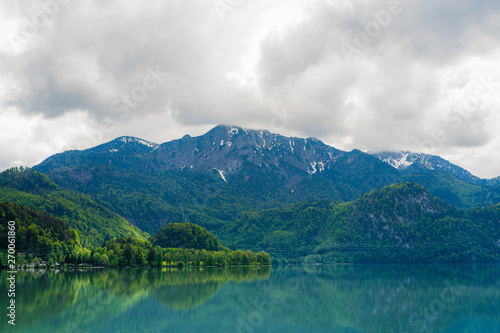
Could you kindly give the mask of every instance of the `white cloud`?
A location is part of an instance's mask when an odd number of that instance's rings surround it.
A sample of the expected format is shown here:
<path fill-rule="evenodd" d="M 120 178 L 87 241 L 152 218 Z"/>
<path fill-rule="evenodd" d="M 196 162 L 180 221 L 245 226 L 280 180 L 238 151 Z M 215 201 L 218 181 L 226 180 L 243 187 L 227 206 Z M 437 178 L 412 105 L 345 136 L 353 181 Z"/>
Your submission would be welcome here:
<path fill-rule="evenodd" d="M 466 0 L 415 1 L 401 0 L 399 6 L 388 0 L 325 1 L 243 1 L 220 16 L 211 1 L 198 0 L 186 1 L 69 1 L 43 9 L 40 1 L 0 3 L 0 29 L 4 32 L 0 38 L 0 126 L 12 130 L 0 133 L 1 167 L 22 163 L 32 165 L 65 147 L 77 148 L 108 141 L 120 135 L 133 135 L 161 143 L 188 134 L 197 135 L 219 123 L 234 124 L 252 128 L 270 128 L 286 135 L 315 136 L 339 148 L 371 150 L 410 149 L 446 155 L 480 176 L 500 175 L 500 163 L 493 163 L 491 158 L 498 150 L 500 119 L 496 115 L 499 103 L 498 84 L 489 96 L 482 88 L 477 107 L 464 109 L 464 101 L 472 102 L 482 78 L 490 78 L 496 84 L 500 82 L 499 54 L 500 4 L 496 1 L 471 2 Z M 167 73 L 158 85 L 149 79 L 150 69 Z M 12 36 L 28 35 L 23 43 L 12 43 Z M 127 94 L 132 97 L 127 107 L 123 99 Z"/>
<path fill-rule="evenodd" d="M 0 146 L 2 150 L 2 168 L 16 166 L 33 165 L 39 163 L 45 158 L 55 153 L 61 152 L 71 147 L 73 148 L 84 147 L 85 142 L 91 142 L 93 128 L 97 126 L 93 120 L 89 117 L 88 113 L 80 110 L 69 112 L 55 118 L 49 119 L 40 114 L 36 115 L 26 115 L 19 111 L 13 108 L 0 110 L 0 134 Z"/>

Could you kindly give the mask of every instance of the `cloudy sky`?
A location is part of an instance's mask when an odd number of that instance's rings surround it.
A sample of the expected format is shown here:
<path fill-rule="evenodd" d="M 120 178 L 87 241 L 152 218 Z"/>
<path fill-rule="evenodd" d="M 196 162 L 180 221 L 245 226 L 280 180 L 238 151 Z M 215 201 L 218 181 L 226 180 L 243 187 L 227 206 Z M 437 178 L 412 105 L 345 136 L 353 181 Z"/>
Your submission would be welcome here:
<path fill-rule="evenodd" d="M 440 155 L 484 178 L 500 176 L 500 2 L 496 0 L 314 0 L 109 0 L 14 0 L 0 2 L 0 170 L 13 166 L 37 164 L 50 155 L 70 149 L 84 149 L 127 134 L 160 143 L 187 135 L 201 135 L 218 123 L 258 129 L 263 128 L 288 136 L 315 137 L 339 149 L 373 151 L 406 149 Z"/>

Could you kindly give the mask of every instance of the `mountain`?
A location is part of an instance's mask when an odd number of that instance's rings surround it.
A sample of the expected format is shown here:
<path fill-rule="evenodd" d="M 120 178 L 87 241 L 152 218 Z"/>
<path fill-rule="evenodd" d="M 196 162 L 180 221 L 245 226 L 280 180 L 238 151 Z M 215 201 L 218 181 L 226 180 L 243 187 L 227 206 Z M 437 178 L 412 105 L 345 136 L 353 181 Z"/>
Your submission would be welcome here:
<path fill-rule="evenodd" d="M 399 152 L 386 152 L 371 154 L 375 157 L 399 170 L 404 180 L 421 184 L 430 190 L 432 194 L 443 199 L 457 207 L 466 209 L 474 207 L 478 207 L 496 204 L 500 202 L 500 178 L 490 179 L 481 179 L 473 175 L 468 171 L 438 156 L 408 151 L 401 151 Z"/>
<path fill-rule="evenodd" d="M 195 138 L 188 136 L 158 145 L 130 137 L 120 138 L 85 151 L 71 151 L 55 155 L 33 168 L 45 174 L 59 186 L 89 195 L 96 202 L 110 208 L 143 230 L 153 234 L 166 224 L 174 222 L 191 222 L 201 225 L 211 231 L 215 231 L 228 221 L 233 221 L 241 211 L 280 207 L 299 201 L 324 198 L 341 201 L 352 200 L 371 190 L 399 181 L 398 171 L 374 157 L 356 150 L 349 152 L 340 151 L 316 139 L 289 138 L 262 130 L 248 130 L 237 127 L 218 126 L 205 134 Z"/>
<path fill-rule="evenodd" d="M 193 138 L 187 135 L 181 139 L 162 144 L 154 153 L 150 155 L 146 162 L 151 169 L 156 172 L 161 171 L 191 169 L 198 172 L 206 173 L 212 170 L 217 170 L 223 180 L 236 174 L 249 165 L 258 166 L 264 172 L 277 172 L 290 182 L 288 186 L 291 187 L 298 171 L 309 174 L 320 173 L 329 168 L 344 153 L 313 138 L 303 139 L 286 137 L 263 130 L 249 130 L 236 127 L 218 126 L 202 136 Z"/>
<path fill-rule="evenodd" d="M 89 195 L 91 199 L 111 209 L 146 232 L 153 234 L 166 224 L 174 222 L 190 222 L 199 224 L 214 232 L 227 222 L 232 221 L 243 211 L 281 207 L 306 200 L 325 199 L 339 201 L 351 201 L 372 190 L 403 181 L 417 182 L 429 188 L 432 194 L 442 198 L 461 209 L 500 203 L 500 189 L 469 183 L 475 178 L 464 170 L 440 158 L 428 155 L 403 153 L 397 156 L 390 153 L 375 156 L 356 150 L 348 152 L 331 147 L 316 139 L 287 137 L 264 130 L 254 130 L 219 125 L 203 135 L 196 137 L 187 136 L 160 145 L 137 138 L 123 137 L 84 151 L 70 151 L 52 156 L 33 168 L 45 174 L 59 186 Z M 420 172 L 409 172 L 412 168 Z"/>
<path fill-rule="evenodd" d="M 477 185 L 481 185 L 485 184 L 485 181 L 473 175 L 468 171 L 438 156 L 410 151 L 400 151 L 398 152 L 384 152 L 373 154 L 377 158 L 386 163 L 405 173 L 425 173 L 431 171 L 443 171 L 453 175 L 471 184 Z"/>
<path fill-rule="evenodd" d="M 123 136 L 105 144 L 82 151 L 73 150 L 51 156 L 38 166 L 37 170 L 43 173 L 47 171 L 74 165 L 89 167 L 98 164 L 111 164 L 120 168 L 131 169 L 139 165 L 142 159 L 158 148 L 160 145 L 148 141 L 133 137 Z"/>
<path fill-rule="evenodd" d="M 442 198 L 455 206 L 466 209 L 473 207 L 492 205 L 500 202 L 500 189 L 473 184 L 458 177 L 467 178 L 467 172 L 438 157 L 423 154 L 381 155 L 370 155 L 357 150 L 346 152 L 331 147 L 316 139 L 287 137 L 264 130 L 254 130 L 219 125 L 203 135 L 196 137 L 187 136 L 160 145 L 137 138 L 123 137 L 84 151 L 70 151 L 52 156 L 33 168 L 45 174 L 60 187 L 86 194 L 93 200 L 120 215 L 144 231 L 153 234 L 169 223 L 188 222 L 200 225 L 215 233 L 234 220 L 243 212 L 282 207 L 308 200 L 326 199 L 342 202 L 355 200 L 370 191 L 392 184 L 404 181 L 417 182 L 430 189 L 431 194 Z M 411 168 L 420 172 L 409 172 Z"/>
<path fill-rule="evenodd" d="M 45 212 L 66 222 L 79 233 L 81 245 L 89 247 L 96 247 L 102 245 L 103 241 L 111 238 L 131 235 L 136 238 L 146 240 L 149 236 L 109 209 L 95 202 L 88 197 L 70 190 L 62 189 L 46 176 L 34 170 L 26 168 L 13 168 L 0 173 L 0 201 L 11 202 Z"/>
<path fill-rule="evenodd" d="M 368 154 L 360 155 L 360 151 L 346 152 L 333 148 L 314 138 L 291 138 L 272 133 L 266 130 L 253 130 L 219 125 L 202 136 L 194 137 L 187 135 L 180 139 L 158 145 L 138 138 L 123 137 L 84 151 L 70 151 L 54 155 L 35 167 L 40 172 L 50 174 L 54 171 L 63 172 L 80 167 L 112 166 L 116 168 L 134 172 L 151 174 L 168 171 L 191 171 L 206 174 L 218 175 L 222 181 L 227 182 L 231 177 L 244 174 L 248 182 L 247 170 L 257 170 L 267 179 L 278 181 L 283 188 L 291 189 L 308 175 L 321 174 L 331 169 L 349 169 L 349 164 L 355 164 L 357 159 L 372 159 Z M 377 167 L 389 170 L 379 162 Z"/>
<path fill-rule="evenodd" d="M 236 244 L 241 247 L 251 249 L 263 249 L 274 257 L 316 262 L 368 262 L 372 263 L 395 262 L 498 262 L 500 258 L 500 205 L 463 211 L 457 209 L 440 199 L 434 197 L 421 185 L 413 183 L 400 183 L 373 191 L 352 202 L 338 203 L 325 200 L 296 204 L 292 206 L 242 214 L 239 219 L 220 232 L 219 238 L 229 246 Z"/>
<path fill-rule="evenodd" d="M 137 138 L 129 137 L 121 137 L 112 141 L 84 151 L 69 151 L 52 156 L 35 167 L 38 172 L 49 173 L 55 170 L 64 171 L 68 168 L 83 166 L 99 166 L 110 165 L 114 167 L 140 173 L 154 173 L 168 171 L 192 171 L 205 174 L 216 172 L 223 181 L 227 182 L 230 177 L 242 173 L 246 169 L 259 168 L 263 174 L 274 174 L 277 178 L 282 178 L 287 188 L 291 188 L 303 177 L 314 174 L 321 174 L 329 170 L 354 164 L 357 159 L 373 159 L 370 155 L 362 153 L 358 150 L 347 152 L 336 149 L 315 138 L 303 138 L 287 137 L 264 130 L 255 130 L 219 125 L 202 136 L 194 137 L 187 135 L 180 139 L 164 143 L 160 145 Z M 375 162 L 380 167 L 389 171 L 382 163 Z"/>
<path fill-rule="evenodd" d="M 80 218 L 68 208 L 64 213 L 74 219 L 70 223 L 88 243 L 111 239 L 124 227 L 128 233 L 136 227 L 152 235 L 165 226 L 188 222 L 204 228 L 218 238 L 223 246 L 271 252 L 277 258 L 296 260 L 320 260 L 332 262 L 434 262 L 497 261 L 499 192 L 493 181 L 488 186 L 473 184 L 467 180 L 467 172 L 438 157 L 411 154 L 374 156 L 357 150 L 346 152 L 331 147 L 316 139 L 289 138 L 263 130 L 250 130 L 237 127 L 219 126 L 198 137 L 188 136 L 159 145 L 138 138 L 122 137 L 84 151 L 70 151 L 52 156 L 34 168 L 27 177 L 18 171 L 0 175 L 0 200 L 13 201 L 56 214 L 62 214 L 49 203 L 62 197 L 95 208 L 84 210 L 88 215 L 95 210 L 115 220 L 111 229 L 107 219 Z"/>

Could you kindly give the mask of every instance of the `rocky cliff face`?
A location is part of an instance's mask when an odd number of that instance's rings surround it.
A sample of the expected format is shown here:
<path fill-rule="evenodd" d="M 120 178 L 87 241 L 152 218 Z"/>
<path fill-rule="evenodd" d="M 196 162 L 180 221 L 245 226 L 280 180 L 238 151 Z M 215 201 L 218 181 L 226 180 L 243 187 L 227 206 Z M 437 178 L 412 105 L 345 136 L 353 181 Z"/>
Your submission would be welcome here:
<path fill-rule="evenodd" d="M 450 208 L 447 204 L 433 197 L 422 185 L 411 183 L 398 184 L 375 191 L 365 195 L 361 198 L 354 202 L 352 214 L 349 218 L 349 223 L 353 228 L 361 230 L 361 233 L 370 239 L 377 240 L 390 240 L 400 243 L 406 238 L 407 231 L 413 228 L 419 223 L 424 216 L 438 214 Z"/>
<path fill-rule="evenodd" d="M 225 178 L 227 178 L 243 169 L 246 165 L 252 165 L 261 168 L 263 173 L 279 171 L 288 175 L 292 172 L 302 171 L 304 175 L 322 172 L 332 164 L 338 157 L 346 153 L 326 145 L 319 140 L 313 138 L 303 139 L 286 137 L 263 130 L 249 130 L 237 127 L 218 126 L 202 136 L 196 137 L 185 136 L 181 139 L 165 143 L 147 157 L 146 162 L 151 171 L 162 171 L 176 169 L 180 170 L 189 169 L 199 172 L 205 173 L 215 169 Z"/>

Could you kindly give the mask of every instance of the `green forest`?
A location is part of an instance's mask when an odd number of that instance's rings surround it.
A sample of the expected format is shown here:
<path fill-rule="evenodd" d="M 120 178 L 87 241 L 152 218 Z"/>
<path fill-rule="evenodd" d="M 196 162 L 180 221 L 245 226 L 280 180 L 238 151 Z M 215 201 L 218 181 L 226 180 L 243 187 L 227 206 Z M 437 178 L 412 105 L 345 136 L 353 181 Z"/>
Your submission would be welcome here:
<path fill-rule="evenodd" d="M 282 208 L 242 213 L 236 222 L 229 225 L 219 234 L 219 238 L 230 247 L 237 243 L 241 248 L 262 249 L 270 253 L 276 262 L 295 263 L 433 263 L 500 262 L 500 205 L 466 210 L 457 209 L 444 201 L 434 197 L 421 185 L 414 183 L 399 183 L 366 194 L 357 200 L 345 203 L 339 203 L 326 200 L 319 200 L 301 203 Z"/>
<path fill-rule="evenodd" d="M 7 267 L 7 259 L 8 231 L 12 232 L 8 227 L 8 221 L 15 221 L 15 252 L 17 253 L 16 262 L 20 263 L 27 262 L 39 263 L 43 260 L 49 260 L 52 264 L 57 261 L 64 262 L 67 257 L 72 255 L 77 256 L 83 255 L 84 251 L 79 240 L 78 232 L 61 219 L 52 216 L 44 212 L 34 210 L 30 208 L 7 202 L 0 202 L 0 263 L 2 267 Z"/>
<path fill-rule="evenodd" d="M 169 225 L 160 231 L 157 237 L 151 239 L 156 243 L 163 244 L 162 235 L 169 234 L 170 240 L 180 246 L 164 248 L 158 245 L 154 246 L 150 241 L 134 238 L 130 235 L 126 238 L 122 237 L 103 242 L 102 246 L 90 250 L 81 246 L 79 239 L 78 232 L 61 219 L 53 217 L 46 213 L 12 203 L 0 202 L 0 267 L 7 267 L 9 263 L 7 253 L 8 221 L 15 221 L 15 246 L 16 252 L 15 261 L 18 266 L 27 265 L 38 267 L 45 265 L 51 267 L 58 265 L 77 265 L 113 267 L 142 267 L 149 266 L 153 267 L 166 266 L 170 267 L 197 266 L 227 266 L 270 265 L 270 257 L 268 253 L 237 250 L 232 251 L 222 246 L 216 238 L 205 229 L 189 223 L 185 223 Z M 174 241 L 176 233 L 179 237 L 179 242 Z"/>
<path fill-rule="evenodd" d="M 228 250 L 213 251 L 204 249 L 182 248 L 162 248 L 158 246 L 154 246 L 148 241 L 144 241 L 128 238 L 129 239 L 119 238 L 105 242 L 102 248 L 92 250 L 89 260 L 92 264 L 112 267 L 127 266 L 131 267 L 140 266 L 150 266 L 154 267 L 163 266 L 173 267 L 194 266 L 237 266 L 260 265 L 270 265 L 270 258 L 269 254 L 262 252 L 255 253 L 251 251 L 246 251 L 238 250 L 234 251 Z"/>
<path fill-rule="evenodd" d="M 61 188 L 46 176 L 32 169 L 14 168 L 0 174 L 0 197 L 3 234 L 8 220 L 16 220 L 20 247 L 18 262 L 101 265 L 113 267 L 128 266 L 182 266 L 267 264 L 272 259 L 272 263 L 463 263 L 500 262 L 500 204 L 480 208 L 460 209 L 441 199 L 434 197 L 428 189 L 416 183 L 398 183 L 364 194 L 358 199 L 347 202 L 325 199 L 305 201 L 267 210 L 260 204 L 253 210 L 248 208 L 256 198 L 251 196 L 243 202 L 236 197 L 227 197 L 223 200 L 215 196 L 206 196 L 205 201 L 189 186 L 182 192 L 183 186 L 189 183 L 189 179 L 178 178 L 176 182 L 161 185 L 175 190 L 178 195 L 169 199 L 178 213 L 164 215 L 165 226 L 157 229 L 158 225 L 147 227 L 155 232 L 151 236 L 106 207 L 107 202 L 97 203 L 85 195 Z M 139 194 L 134 193 L 120 207 L 135 210 L 139 216 L 144 211 L 157 216 L 163 214 L 154 207 L 163 207 L 151 200 L 161 194 L 152 192 L 149 199 L 140 200 Z M 199 210 L 188 213 L 183 202 L 198 201 Z M 136 178 L 121 188 L 134 188 L 141 179 Z M 207 193 L 212 193 L 215 182 L 205 184 Z M 144 224 L 155 217 L 146 214 L 141 217 Z M 110 197 L 121 198 L 115 192 L 109 192 Z M 443 186 L 436 178 L 435 187 Z M 203 177 L 199 176 L 199 185 L 203 185 Z M 5 265 L 5 254 L 0 257 Z M 6 239 L 1 244 L 5 250 Z"/>
<path fill-rule="evenodd" d="M 78 230 L 82 246 L 89 248 L 99 246 L 106 240 L 117 237 L 126 237 L 130 235 L 135 238 L 146 240 L 150 235 L 142 231 L 122 217 L 90 199 L 87 195 L 83 195 L 73 191 L 60 188 L 46 176 L 34 170 L 22 167 L 20 168 L 13 168 L 0 173 L 0 201 L 11 202 L 45 212 L 53 216 L 64 220 L 72 227 Z"/>
<path fill-rule="evenodd" d="M 168 248 L 182 248 L 203 249 L 211 251 L 216 251 L 227 250 L 227 248 L 223 247 L 217 239 L 204 228 L 203 228 L 191 223 L 185 222 L 183 223 L 175 223 L 169 224 L 158 231 L 151 239 L 152 243 L 161 247 Z"/>

